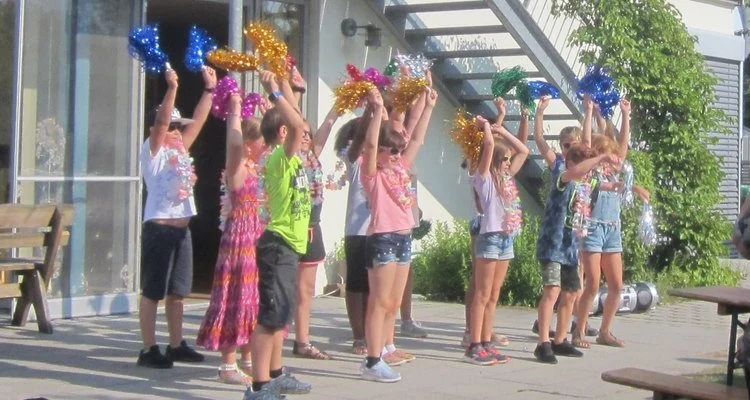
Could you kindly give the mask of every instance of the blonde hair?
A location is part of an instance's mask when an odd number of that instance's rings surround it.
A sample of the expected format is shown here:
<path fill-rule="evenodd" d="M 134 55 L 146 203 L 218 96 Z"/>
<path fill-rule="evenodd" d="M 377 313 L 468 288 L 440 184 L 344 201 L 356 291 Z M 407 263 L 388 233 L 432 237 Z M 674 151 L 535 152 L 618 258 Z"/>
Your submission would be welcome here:
<path fill-rule="evenodd" d="M 259 120 L 255 118 L 249 118 L 241 121 L 241 129 L 243 141 L 255 141 L 261 137 L 261 124 Z"/>
<path fill-rule="evenodd" d="M 595 151 L 598 155 L 607 154 L 616 154 L 618 151 L 618 145 L 616 141 L 612 138 L 606 135 L 600 134 L 592 135 L 592 141 L 591 146 Z"/>
<path fill-rule="evenodd" d="M 565 140 L 569 138 L 573 139 L 575 141 L 580 141 L 582 136 L 582 131 L 580 127 L 576 126 L 570 126 L 563 128 L 560 132 L 559 136 L 559 140 L 561 143 Z"/>

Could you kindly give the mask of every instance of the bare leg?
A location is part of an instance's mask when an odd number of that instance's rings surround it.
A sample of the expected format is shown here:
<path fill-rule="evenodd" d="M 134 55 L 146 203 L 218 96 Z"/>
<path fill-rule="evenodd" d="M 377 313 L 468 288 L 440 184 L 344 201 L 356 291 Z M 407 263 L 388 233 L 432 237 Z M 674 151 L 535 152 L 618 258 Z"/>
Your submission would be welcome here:
<path fill-rule="evenodd" d="M 500 292 L 506 276 L 509 264 L 509 259 L 495 262 L 494 272 L 492 282 L 490 297 L 485 309 L 482 329 L 481 332 L 481 341 L 490 343 L 494 327 L 497 304 L 500 297 Z"/>
<path fill-rule="evenodd" d="M 180 346 L 183 336 L 182 326 L 183 322 L 183 314 L 184 304 L 182 296 L 168 295 L 165 304 L 167 319 L 170 341 L 170 346 L 174 348 Z"/>
<path fill-rule="evenodd" d="M 560 294 L 560 302 L 558 303 L 557 320 L 557 328 L 554 342 L 558 344 L 562 343 L 567 337 L 567 327 L 569 327 L 571 317 L 573 309 L 573 304 L 578 291 L 562 291 Z"/>
<path fill-rule="evenodd" d="M 585 336 L 589 312 L 592 307 L 594 298 L 599 289 L 600 275 L 601 271 L 600 267 L 601 257 L 601 253 L 587 252 L 581 253 L 581 260 L 585 274 L 585 284 L 576 309 L 576 313 L 578 320 L 576 331 L 574 333 L 574 339 L 583 339 Z"/>
<path fill-rule="evenodd" d="M 271 330 L 258 324 L 251 338 L 251 355 L 253 367 L 253 382 L 270 382 L 270 373 L 272 356 L 274 352 L 275 336 L 278 330 Z M 283 339 L 283 331 L 279 330 L 278 331 Z"/>
<path fill-rule="evenodd" d="M 600 330 L 600 335 L 610 335 L 612 324 L 620 302 L 623 287 L 622 268 L 622 262 L 621 253 L 603 253 L 601 263 L 607 285 L 608 290 L 603 312 L 602 323 Z"/>
<path fill-rule="evenodd" d="M 473 275 L 475 267 L 475 259 L 474 254 L 475 236 L 472 236 L 470 245 L 471 253 L 472 277 L 471 277 L 468 289 L 465 295 L 465 308 L 466 332 L 470 332 L 471 303 L 473 300 L 475 288 L 474 279 Z"/>
<path fill-rule="evenodd" d="M 350 325 L 354 340 L 361 340 L 365 338 L 365 319 L 367 304 L 367 292 L 351 292 L 347 290 L 346 293 L 346 307 Z"/>
<path fill-rule="evenodd" d="M 396 303 L 392 305 L 393 307 L 387 314 L 384 327 L 386 329 L 390 328 L 390 335 L 386 337 L 386 345 L 393 345 L 394 343 L 395 322 L 397 310 L 403 310 L 402 304 L 403 295 L 408 281 L 413 274 L 411 273 L 411 269 L 409 265 L 397 265 L 392 290 L 390 296 L 396 299 Z"/>
<path fill-rule="evenodd" d="M 157 343 L 155 337 L 156 333 L 156 316 L 158 304 L 158 301 L 152 300 L 143 296 L 141 296 L 139 308 L 139 322 L 142 339 L 145 349 L 148 349 Z"/>
<path fill-rule="evenodd" d="M 282 368 L 282 357 L 284 337 L 284 331 L 280 329 L 274 332 L 272 341 L 273 349 L 270 360 L 270 367 L 269 372 L 271 371 L 278 370 Z"/>
<path fill-rule="evenodd" d="M 317 269 L 317 264 L 300 264 L 298 271 L 298 303 L 295 318 L 295 341 L 301 344 L 305 344 L 309 342 L 309 330 L 312 298 L 314 294 Z"/>
<path fill-rule="evenodd" d="M 413 278 L 414 276 L 412 268 L 408 268 L 408 274 L 404 289 L 400 306 L 400 315 L 402 321 L 408 321 L 412 320 L 412 305 L 413 283 Z"/>
<path fill-rule="evenodd" d="M 471 324 L 469 328 L 471 340 L 471 343 L 480 343 L 482 339 L 482 328 L 488 303 L 491 295 L 495 269 L 496 261 L 479 257 L 475 262 L 474 274 L 473 278 L 475 290 L 473 299 L 471 305 Z"/>
<path fill-rule="evenodd" d="M 560 293 L 560 286 L 545 285 L 543 289 L 543 293 L 539 303 L 538 309 L 539 337 L 538 342 L 539 344 L 550 341 L 549 332 L 554 306 Z"/>
<path fill-rule="evenodd" d="M 387 312 L 395 307 L 396 300 L 390 297 L 396 275 L 397 265 L 394 263 L 383 265 L 376 265 L 368 271 L 370 294 L 367 303 L 367 309 L 365 321 L 365 334 L 367 341 L 367 352 L 369 357 L 380 357 L 381 352 L 385 344 L 384 327 Z"/>

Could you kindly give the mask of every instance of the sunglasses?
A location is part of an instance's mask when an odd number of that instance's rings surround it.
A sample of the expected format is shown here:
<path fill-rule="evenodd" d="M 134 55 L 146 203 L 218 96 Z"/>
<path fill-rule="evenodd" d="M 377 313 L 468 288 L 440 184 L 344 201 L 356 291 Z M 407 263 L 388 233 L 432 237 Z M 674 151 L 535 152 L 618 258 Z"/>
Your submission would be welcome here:
<path fill-rule="evenodd" d="M 400 154 L 405 150 L 400 148 L 394 147 L 380 147 L 380 149 L 381 151 L 390 150 L 390 154 L 392 155 L 396 155 Z"/>
<path fill-rule="evenodd" d="M 568 149 L 570 148 L 572 144 L 570 143 L 564 143 L 563 146 L 563 148 Z"/>
<path fill-rule="evenodd" d="M 508 156 L 504 156 L 502 160 L 502 162 L 506 162 L 510 161 L 510 157 Z"/>
<path fill-rule="evenodd" d="M 179 122 L 173 122 L 169 124 L 168 129 L 170 131 L 174 130 L 178 130 L 181 132 L 183 131 L 184 125 L 183 125 Z"/>

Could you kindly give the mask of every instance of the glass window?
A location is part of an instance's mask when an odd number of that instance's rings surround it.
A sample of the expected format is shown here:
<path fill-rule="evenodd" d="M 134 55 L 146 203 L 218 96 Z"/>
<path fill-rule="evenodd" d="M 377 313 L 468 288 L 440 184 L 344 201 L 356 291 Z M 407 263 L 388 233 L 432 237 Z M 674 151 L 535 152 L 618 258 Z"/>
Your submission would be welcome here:
<path fill-rule="evenodd" d="M 291 3 L 280 1 L 266 1 L 262 1 L 262 19 L 272 22 L 281 36 L 287 44 L 289 51 L 296 59 L 300 70 L 305 71 L 302 64 L 303 58 L 303 54 L 302 50 L 304 45 L 304 15 L 305 9 L 304 5 Z"/>
<path fill-rule="evenodd" d="M 137 287 L 134 281 L 136 262 L 135 256 L 137 232 L 138 228 L 130 211 L 140 198 L 137 194 L 139 182 L 39 182 L 25 181 L 18 184 L 22 203 L 29 204 L 52 202 L 53 203 L 71 203 L 75 205 L 76 216 L 71 231 L 70 245 L 59 253 L 60 258 L 51 281 L 51 289 L 49 293 L 50 297 L 65 297 L 136 291 Z"/>
<path fill-rule="evenodd" d="M 13 129 L 13 120 L 12 115 L 13 111 L 14 81 L 14 74 L 16 59 L 15 53 L 17 6 L 17 0 L 0 0 L 0 99 L 8 99 L 0 103 L 0 203 L 9 202 L 9 186 L 10 140 Z"/>

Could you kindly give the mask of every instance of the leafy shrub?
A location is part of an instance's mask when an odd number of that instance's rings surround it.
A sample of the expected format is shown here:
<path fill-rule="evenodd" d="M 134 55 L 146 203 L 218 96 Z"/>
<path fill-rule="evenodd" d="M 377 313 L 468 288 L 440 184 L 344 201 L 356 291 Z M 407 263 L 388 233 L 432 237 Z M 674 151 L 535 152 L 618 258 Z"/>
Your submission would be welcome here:
<path fill-rule="evenodd" d="M 422 294 L 431 299 L 449 301 L 462 301 L 471 275 L 470 238 L 467 221 L 458 219 L 450 223 L 441 221 L 436 223 L 430 233 L 421 240 L 421 252 L 417 254 L 412 263 L 414 271 L 414 292 Z"/>
<path fill-rule="evenodd" d="M 722 111 L 713 107 L 715 78 L 706 71 L 703 57 L 695 49 L 695 40 L 681 21 L 679 12 L 667 0 L 554 0 L 554 11 L 579 20 L 581 25 L 570 35 L 570 42 L 583 48 L 581 62 L 607 67 L 620 86 L 626 88 L 633 105 L 632 120 L 634 147 L 644 151 L 653 166 L 653 197 L 658 206 L 655 210 L 659 232 L 664 238 L 649 258 L 649 264 L 657 272 L 663 271 L 675 275 L 673 280 L 677 286 L 737 284 L 736 273 L 719 265 L 719 257 L 726 255 L 727 249 L 723 242 L 729 239 L 730 223 L 716 208 L 720 200 L 719 186 L 723 177 L 718 158 L 706 145 L 716 142 L 707 133 L 722 131 L 726 116 Z M 640 259 L 631 254 L 637 266 Z"/>
<path fill-rule="evenodd" d="M 515 258 L 511 261 L 501 295 L 501 303 L 505 305 L 536 306 L 541 295 L 542 289 L 542 282 L 540 265 L 536 257 L 536 245 L 540 232 L 540 221 L 539 217 L 525 213 L 523 228 L 515 240 L 514 245 Z"/>

